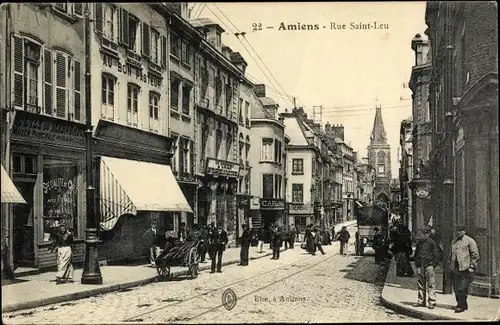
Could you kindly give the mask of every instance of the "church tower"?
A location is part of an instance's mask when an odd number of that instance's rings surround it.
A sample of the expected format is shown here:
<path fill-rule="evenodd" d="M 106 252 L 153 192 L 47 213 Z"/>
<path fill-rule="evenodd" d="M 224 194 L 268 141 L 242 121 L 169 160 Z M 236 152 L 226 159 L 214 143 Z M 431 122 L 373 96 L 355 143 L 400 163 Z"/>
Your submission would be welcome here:
<path fill-rule="evenodd" d="M 381 106 L 376 106 L 376 112 L 374 120 L 373 127 L 370 138 L 370 145 L 367 147 L 369 162 L 375 169 L 376 174 L 375 179 L 374 198 L 375 202 L 380 201 L 388 202 L 390 195 L 391 167 L 391 157 L 390 146 L 387 142 L 387 138 L 382 116 L 382 111 Z"/>

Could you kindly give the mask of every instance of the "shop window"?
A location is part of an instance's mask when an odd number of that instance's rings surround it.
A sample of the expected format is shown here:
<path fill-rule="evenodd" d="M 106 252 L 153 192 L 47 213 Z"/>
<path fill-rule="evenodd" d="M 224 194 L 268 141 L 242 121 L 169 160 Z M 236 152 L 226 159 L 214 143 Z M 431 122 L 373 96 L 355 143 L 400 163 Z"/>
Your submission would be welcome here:
<path fill-rule="evenodd" d="M 12 158 L 13 162 L 13 173 L 28 174 L 36 174 L 37 172 L 37 157 L 33 155 L 29 155 L 13 154 Z"/>
<path fill-rule="evenodd" d="M 67 226 L 74 234 L 78 234 L 78 186 L 77 179 L 78 171 L 76 162 L 53 159 L 44 159 L 43 164 L 43 211 L 44 233 L 52 233 L 58 225 L 63 224 Z"/>

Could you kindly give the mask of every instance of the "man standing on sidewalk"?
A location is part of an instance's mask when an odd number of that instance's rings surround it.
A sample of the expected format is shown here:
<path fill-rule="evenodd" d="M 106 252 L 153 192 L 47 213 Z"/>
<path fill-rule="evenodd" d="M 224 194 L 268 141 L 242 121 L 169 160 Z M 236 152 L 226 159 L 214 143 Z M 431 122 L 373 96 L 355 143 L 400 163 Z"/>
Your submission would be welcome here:
<path fill-rule="evenodd" d="M 211 273 L 215 273 L 216 269 L 218 273 L 222 273 L 221 269 L 222 263 L 222 255 L 225 250 L 228 239 L 227 232 L 223 229 L 221 225 L 218 225 L 216 229 L 212 231 L 210 240 L 212 244 L 210 247 L 211 251 Z"/>
<path fill-rule="evenodd" d="M 456 237 L 452 240 L 450 256 L 450 265 L 453 272 L 453 286 L 457 303 L 455 310 L 456 313 L 460 313 L 468 309 L 467 299 L 469 287 L 473 280 L 475 270 L 478 264 L 479 256 L 477 245 L 474 239 L 466 235 L 466 227 L 461 225 L 456 227 Z"/>
<path fill-rule="evenodd" d="M 427 305 L 429 309 L 434 309 L 436 304 L 435 287 L 435 268 L 438 264 L 440 255 L 438 246 L 435 241 L 430 238 L 430 228 L 424 228 L 420 233 L 415 252 L 415 265 L 417 270 L 418 300 L 417 306 L 423 306 Z"/>
<path fill-rule="evenodd" d="M 347 253 L 347 245 L 350 238 L 350 235 L 346 227 L 344 225 L 341 229 L 341 230 L 338 235 L 338 239 L 340 243 L 340 255 L 346 255 Z"/>
<path fill-rule="evenodd" d="M 249 258 L 250 237 L 250 233 L 246 224 L 242 225 L 243 230 L 242 234 L 240 238 L 240 243 L 241 247 L 240 254 L 240 265 L 243 266 L 248 266 Z"/>

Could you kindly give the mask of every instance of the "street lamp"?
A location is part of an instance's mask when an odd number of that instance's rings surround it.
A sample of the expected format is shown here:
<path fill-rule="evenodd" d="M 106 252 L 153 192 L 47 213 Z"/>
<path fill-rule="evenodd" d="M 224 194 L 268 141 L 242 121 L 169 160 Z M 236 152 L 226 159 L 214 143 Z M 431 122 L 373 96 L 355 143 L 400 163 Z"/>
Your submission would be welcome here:
<path fill-rule="evenodd" d="M 91 60 L 90 43 L 90 14 L 89 5 L 86 3 L 84 15 L 85 17 L 84 24 L 85 42 L 84 40 L 85 50 L 85 101 L 86 129 L 85 133 L 86 149 L 86 173 L 87 177 L 86 192 L 86 214 L 87 218 L 86 227 L 85 252 L 84 267 L 81 280 L 81 284 L 102 284 L 103 281 L 98 262 L 98 257 L 97 246 L 98 242 L 97 231 L 97 222 L 95 214 L 95 194 L 93 168 L 93 137 L 91 97 L 91 75 L 90 64 Z"/>

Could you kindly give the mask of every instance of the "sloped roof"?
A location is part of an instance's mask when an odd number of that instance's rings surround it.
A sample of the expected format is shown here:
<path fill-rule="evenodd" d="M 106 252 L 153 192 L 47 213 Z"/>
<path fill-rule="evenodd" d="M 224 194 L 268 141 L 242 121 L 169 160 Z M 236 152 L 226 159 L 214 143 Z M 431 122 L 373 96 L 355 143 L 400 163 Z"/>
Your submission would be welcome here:
<path fill-rule="evenodd" d="M 268 97 L 260 97 L 259 100 L 262 104 L 262 105 L 267 106 L 278 105 L 272 98 Z"/>
<path fill-rule="evenodd" d="M 285 129 L 285 133 L 289 138 L 290 136 L 290 145 L 308 145 L 308 143 L 300 126 L 298 120 L 297 122 L 297 118 L 285 118 L 284 121 Z"/>
<path fill-rule="evenodd" d="M 275 119 L 275 117 L 274 117 L 265 109 L 263 107 L 259 102 L 255 102 L 257 103 L 251 110 L 251 119 Z"/>
<path fill-rule="evenodd" d="M 376 108 L 376 112 L 373 125 L 372 132 L 370 138 L 372 144 L 387 144 L 387 140 L 386 133 L 384 126 L 381 110 L 380 106 Z"/>

